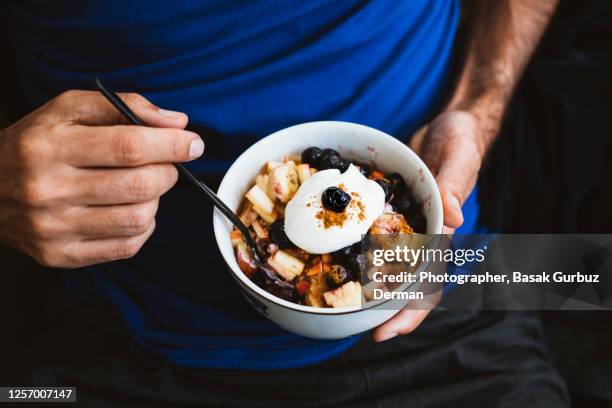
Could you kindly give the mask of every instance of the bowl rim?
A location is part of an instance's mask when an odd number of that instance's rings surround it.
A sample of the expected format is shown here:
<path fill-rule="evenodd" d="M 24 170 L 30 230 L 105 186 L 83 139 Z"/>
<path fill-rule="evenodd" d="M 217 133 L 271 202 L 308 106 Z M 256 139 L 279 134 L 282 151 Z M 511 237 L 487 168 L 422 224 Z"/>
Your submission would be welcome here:
<path fill-rule="evenodd" d="M 433 234 L 442 234 L 443 210 L 440 192 L 434 177 L 427 166 L 416 153 L 405 144 L 396 138 L 380 130 L 364 125 L 352 122 L 340 121 L 313 121 L 296 124 L 276 131 L 262 138 L 241 153 L 226 172 L 216 193 L 220 196 L 225 188 L 231 184 L 228 176 L 239 162 L 252 151 L 256 150 L 261 143 L 270 139 L 278 137 L 282 134 L 293 131 L 297 128 L 303 128 L 321 126 L 339 126 L 352 128 L 356 131 L 365 131 L 378 134 L 385 142 L 393 145 L 399 150 L 404 152 L 419 164 L 423 170 L 423 175 L 428 186 L 432 186 L 431 205 L 439 208 L 439 216 L 435 221 Z M 279 298 L 259 287 L 241 271 L 237 273 L 229 263 L 221 249 L 223 230 L 226 218 L 218 209 L 213 208 L 213 227 L 217 248 L 232 276 L 240 281 L 249 289 L 270 302 L 279 306 L 303 313 L 319 315 L 342 315 L 367 311 L 393 300 L 389 299 L 366 308 L 362 308 L 361 305 L 341 308 L 327 308 L 302 305 Z"/>

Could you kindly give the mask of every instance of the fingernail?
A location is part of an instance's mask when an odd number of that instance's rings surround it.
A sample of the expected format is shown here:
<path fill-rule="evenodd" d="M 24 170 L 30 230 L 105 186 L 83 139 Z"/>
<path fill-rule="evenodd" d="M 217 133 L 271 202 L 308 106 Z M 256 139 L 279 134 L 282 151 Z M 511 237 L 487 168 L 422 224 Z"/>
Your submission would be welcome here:
<path fill-rule="evenodd" d="M 204 144 L 202 140 L 200 139 L 196 139 L 191 142 L 189 152 L 189 156 L 192 160 L 199 157 L 203 154 L 204 150 Z"/>
<path fill-rule="evenodd" d="M 450 206 L 454 209 L 457 214 L 461 219 L 461 222 L 463 222 L 463 215 L 462 213 L 460 204 L 458 200 L 455 196 L 451 196 L 449 200 L 449 202 Z"/>
<path fill-rule="evenodd" d="M 461 212 L 461 209 L 460 204 L 458 200 L 455 196 L 451 196 L 449 200 L 449 202 L 452 208 L 459 212 Z"/>
<path fill-rule="evenodd" d="M 380 340 L 380 342 L 386 341 L 395 337 L 399 334 L 395 332 L 389 332 L 382 336 L 382 337 Z"/>
<path fill-rule="evenodd" d="M 158 110 L 161 115 L 171 118 L 176 119 L 182 116 L 184 116 L 184 113 L 175 111 L 167 110 L 159 108 Z"/>

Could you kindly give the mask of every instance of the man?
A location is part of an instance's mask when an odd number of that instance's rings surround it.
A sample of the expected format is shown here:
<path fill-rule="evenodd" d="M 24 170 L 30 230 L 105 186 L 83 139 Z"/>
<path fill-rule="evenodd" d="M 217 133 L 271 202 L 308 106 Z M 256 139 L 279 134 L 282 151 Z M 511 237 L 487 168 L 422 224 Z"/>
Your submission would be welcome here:
<path fill-rule="evenodd" d="M 19 69 L 19 85 L 30 113 L 2 131 L 0 138 L 0 241 L 49 267 L 72 269 L 63 273 L 66 286 L 77 297 L 96 300 L 110 307 L 139 346 L 174 364 L 203 370 L 222 369 L 231 379 L 235 370 L 286 370 L 331 363 L 360 339 L 318 341 L 289 334 L 254 313 L 241 297 L 222 265 L 211 233 L 210 209 L 188 187 L 178 184 L 173 162 L 185 162 L 208 183 L 216 183 L 233 158 L 257 139 L 273 131 L 300 122 L 325 119 L 354 121 L 378 128 L 407 141 L 432 169 L 442 193 L 445 225 L 451 231 L 466 222 L 472 232 L 476 211 L 462 212 L 462 206 L 475 207 L 473 191 L 483 159 L 498 130 L 511 93 L 555 9 L 556 1 L 503 0 L 474 2 L 464 61 L 455 84 L 449 82 L 453 46 L 459 17 L 457 0 L 258 2 L 191 1 L 101 1 L 11 1 L 4 4 L 9 20 L 9 33 Z M 130 127 L 99 94 L 87 90 L 91 77 L 99 75 L 115 88 L 136 92 L 121 95 L 149 127 Z M 372 332 L 377 343 L 414 331 L 429 312 L 406 309 Z M 354 402 L 360 393 L 347 393 L 334 402 Z"/>

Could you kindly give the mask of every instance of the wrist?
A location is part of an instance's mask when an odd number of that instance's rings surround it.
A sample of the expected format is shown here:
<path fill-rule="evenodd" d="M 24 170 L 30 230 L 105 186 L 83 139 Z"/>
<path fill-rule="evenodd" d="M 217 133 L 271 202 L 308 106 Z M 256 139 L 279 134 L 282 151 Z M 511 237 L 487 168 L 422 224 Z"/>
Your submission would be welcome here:
<path fill-rule="evenodd" d="M 457 111 L 466 113 L 471 117 L 474 123 L 476 143 L 481 154 L 484 157 L 500 131 L 503 118 L 507 104 L 508 94 L 497 92 L 487 92 L 477 96 L 461 97 L 454 97 L 446 106 L 444 110 L 446 112 Z"/>

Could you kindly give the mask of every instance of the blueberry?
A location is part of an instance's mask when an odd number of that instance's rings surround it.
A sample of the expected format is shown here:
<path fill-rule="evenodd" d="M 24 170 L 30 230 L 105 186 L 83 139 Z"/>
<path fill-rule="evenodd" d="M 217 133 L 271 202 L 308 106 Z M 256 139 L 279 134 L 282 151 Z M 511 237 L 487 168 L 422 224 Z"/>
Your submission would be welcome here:
<path fill-rule="evenodd" d="M 408 222 L 415 232 L 424 234 L 425 232 L 426 234 L 427 225 L 427 221 L 425 217 L 419 212 L 417 212 L 410 215 L 409 215 L 407 220 Z"/>
<path fill-rule="evenodd" d="M 306 149 L 301 153 L 302 162 L 308 164 L 313 167 L 318 168 L 319 161 L 322 155 L 322 149 L 313 146 Z"/>
<path fill-rule="evenodd" d="M 350 164 L 348 160 L 344 159 L 339 156 L 329 155 L 322 155 L 321 160 L 320 158 L 319 165 L 321 170 L 329 169 L 331 168 L 340 170 L 341 172 L 345 172 L 348 168 Z"/>
<path fill-rule="evenodd" d="M 332 264 L 326 276 L 326 281 L 328 285 L 332 288 L 336 288 L 342 285 L 346 282 L 350 280 L 350 274 L 344 266 L 337 264 Z"/>
<path fill-rule="evenodd" d="M 340 156 L 339 152 L 333 149 L 329 148 L 326 148 L 322 150 L 322 156 L 335 156 L 340 157 Z"/>
<path fill-rule="evenodd" d="M 345 210 L 351 200 L 351 196 L 340 188 L 332 186 L 328 188 L 323 192 L 322 197 L 322 203 L 325 208 L 332 211 L 337 212 L 341 212 Z"/>
<path fill-rule="evenodd" d="M 362 254 L 358 254 L 352 257 L 351 257 L 347 265 L 353 273 L 353 278 L 358 279 L 366 274 L 368 267 L 368 263 L 366 255 Z"/>
<path fill-rule="evenodd" d="M 402 214 L 406 217 L 410 214 L 412 214 L 416 208 L 418 208 L 416 203 L 411 196 L 407 191 L 403 191 L 395 194 L 394 195 L 391 201 L 391 204 L 394 210 Z"/>
<path fill-rule="evenodd" d="M 284 220 L 280 219 L 270 225 L 268 233 L 270 240 L 280 248 L 278 249 L 284 249 L 296 246 L 290 241 L 285 232 L 284 225 Z"/>
<path fill-rule="evenodd" d="M 371 172 L 368 166 L 362 163 L 355 163 L 353 164 L 357 165 L 359 170 L 362 175 L 367 178 L 370 174 Z"/>
<path fill-rule="evenodd" d="M 351 258 L 360 253 L 361 249 L 361 241 L 356 243 L 342 248 L 336 251 L 331 254 L 334 260 L 336 260 L 340 262 L 344 262 Z"/>
<path fill-rule="evenodd" d="M 399 173 L 392 173 L 384 177 L 390 182 L 392 193 L 397 193 L 407 191 L 408 189 L 404 179 Z"/>
<path fill-rule="evenodd" d="M 386 179 L 383 178 L 379 179 L 375 179 L 374 181 L 378 183 L 381 187 L 383 190 L 385 194 L 385 202 L 389 202 L 393 196 L 390 182 Z"/>

